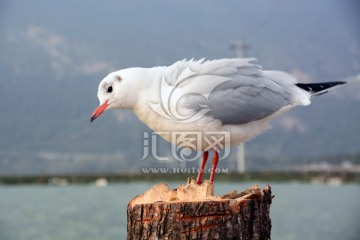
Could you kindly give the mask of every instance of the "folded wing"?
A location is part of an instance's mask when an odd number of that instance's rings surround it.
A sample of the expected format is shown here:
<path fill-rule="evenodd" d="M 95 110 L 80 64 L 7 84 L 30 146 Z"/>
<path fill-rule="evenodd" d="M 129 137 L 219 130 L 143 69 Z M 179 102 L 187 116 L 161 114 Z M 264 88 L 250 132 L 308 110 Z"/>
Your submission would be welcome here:
<path fill-rule="evenodd" d="M 308 105 L 310 102 L 310 94 L 296 86 L 296 80 L 290 75 L 286 73 L 277 71 L 262 71 L 260 67 L 249 62 L 253 59 L 224 59 L 206 62 L 185 62 L 189 65 L 178 71 L 176 81 L 172 83 L 183 91 L 182 105 L 195 112 L 206 112 L 205 116 L 209 116 L 219 120 L 224 124 L 243 124 L 262 119 L 275 113 L 284 107 L 291 105 Z M 205 109 L 209 111 L 202 111 Z"/>

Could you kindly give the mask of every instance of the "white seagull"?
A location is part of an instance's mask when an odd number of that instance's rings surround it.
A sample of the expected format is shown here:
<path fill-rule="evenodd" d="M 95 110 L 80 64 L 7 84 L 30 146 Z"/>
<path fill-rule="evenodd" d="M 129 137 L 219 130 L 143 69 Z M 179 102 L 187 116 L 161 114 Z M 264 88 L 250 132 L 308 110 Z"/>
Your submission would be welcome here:
<path fill-rule="evenodd" d="M 259 66 L 252 63 L 255 59 L 251 58 L 237 58 L 207 61 L 203 60 L 185 60 L 179 61 L 170 66 L 147 68 L 129 68 L 110 73 L 100 82 L 97 95 L 101 105 L 96 108 L 91 117 L 91 122 L 101 115 L 106 109 L 132 109 L 139 119 L 166 140 L 175 144 L 180 145 L 179 141 L 171 136 L 170 132 L 200 133 L 201 138 L 198 144 L 190 144 L 186 146 L 198 151 L 202 151 L 202 161 L 196 182 L 201 185 L 203 174 L 209 151 L 214 150 L 210 179 L 213 183 L 219 157 L 217 145 L 209 142 L 212 133 L 215 139 L 217 133 L 222 132 L 229 133 L 229 142 L 225 143 L 224 137 L 219 144 L 226 145 L 235 145 L 255 137 L 270 128 L 269 122 L 276 117 L 298 105 L 309 105 L 311 98 L 324 93 L 339 86 L 354 82 L 360 82 L 360 75 L 348 79 L 343 81 L 318 83 L 298 83 L 294 77 L 284 72 L 278 71 L 265 71 Z"/>

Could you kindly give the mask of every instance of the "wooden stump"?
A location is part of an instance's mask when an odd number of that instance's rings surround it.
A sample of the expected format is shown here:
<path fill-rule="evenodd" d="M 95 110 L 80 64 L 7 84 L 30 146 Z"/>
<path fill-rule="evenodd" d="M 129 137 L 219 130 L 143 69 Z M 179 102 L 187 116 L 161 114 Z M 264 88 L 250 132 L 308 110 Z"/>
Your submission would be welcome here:
<path fill-rule="evenodd" d="M 201 186 L 197 185 L 193 180 L 189 180 L 186 186 L 180 185 L 177 189 L 171 190 L 166 184 L 162 183 L 156 185 L 141 195 L 137 196 L 129 202 L 127 212 L 127 239 L 131 240 L 148 239 L 230 239 L 256 240 L 270 239 L 271 223 L 269 214 L 270 210 L 270 206 L 272 199 L 271 188 L 268 184 L 264 189 L 260 189 L 257 185 L 239 193 L 234 191 L 219 197 L 214 197 L 214 187 L 211 182 L 205 181 Z"/>

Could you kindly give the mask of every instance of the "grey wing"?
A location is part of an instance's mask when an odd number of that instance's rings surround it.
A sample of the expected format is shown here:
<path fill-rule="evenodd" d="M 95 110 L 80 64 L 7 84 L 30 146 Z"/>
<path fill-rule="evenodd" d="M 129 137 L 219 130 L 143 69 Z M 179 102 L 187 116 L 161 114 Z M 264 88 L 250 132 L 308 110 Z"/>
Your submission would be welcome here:
<path fill-rule="evenodd" d="M 275 91 L 265 84 L 259 84 L 259 82 L 253 85 L 245 84 L 235 80 L 230 80 L 220 85 L 213 90 L 208 97 L 208 98 L 196 96 L 191 96 L 187 99 L 188 107 L 197 112 L 205 108 L 208 108 L 206 115 L 219 120 L 224 124 L 243 124 L 262 119 L 273 114 L 282 108 L 292 103 L 291 98 L 287 92 Z"/>

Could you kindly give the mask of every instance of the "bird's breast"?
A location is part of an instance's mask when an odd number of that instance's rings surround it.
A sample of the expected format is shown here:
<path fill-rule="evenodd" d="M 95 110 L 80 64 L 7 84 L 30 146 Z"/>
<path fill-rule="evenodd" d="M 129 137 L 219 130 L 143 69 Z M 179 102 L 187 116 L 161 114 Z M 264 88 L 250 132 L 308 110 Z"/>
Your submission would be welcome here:
<path fill-rule="evenodd" d="M 164 139 L 180 147 L 188 147 L 195 150 L 205 150 L 225 148 L 235 145 L 248 140 L 260 134 L 269 128 L 268 121 L 265 120 L 257 121 L 251 123 L 239 125 L 222 125 L 220 121 L 210 117 L 204 116 L 194 121 L 187 122 L 162 116 L 147 107 L 133 109 L 138 118 L 150 128 Z"/>

